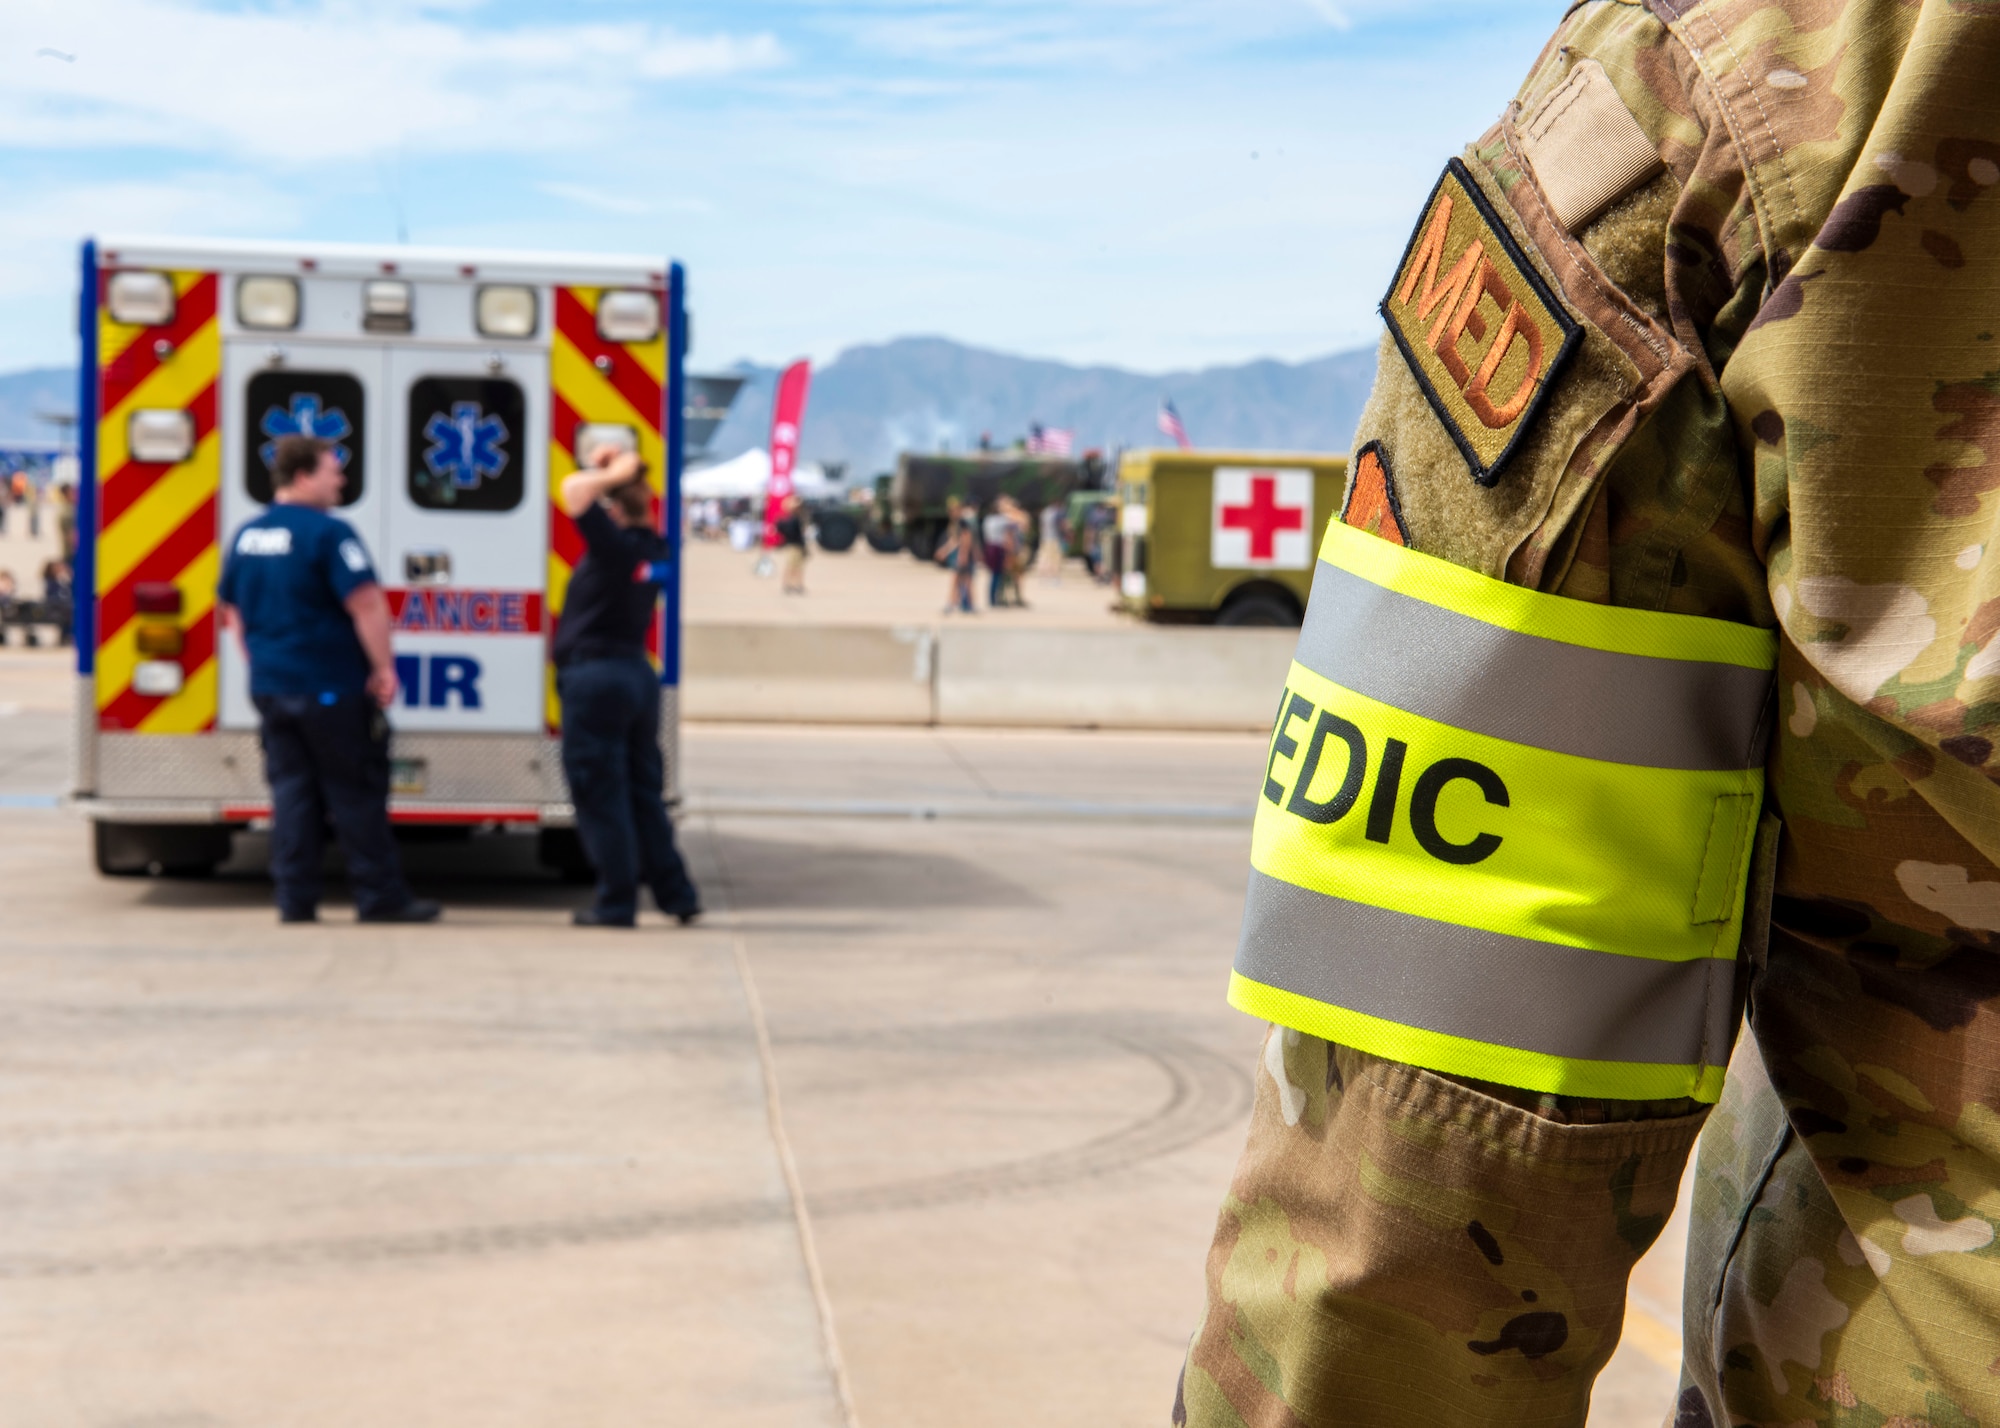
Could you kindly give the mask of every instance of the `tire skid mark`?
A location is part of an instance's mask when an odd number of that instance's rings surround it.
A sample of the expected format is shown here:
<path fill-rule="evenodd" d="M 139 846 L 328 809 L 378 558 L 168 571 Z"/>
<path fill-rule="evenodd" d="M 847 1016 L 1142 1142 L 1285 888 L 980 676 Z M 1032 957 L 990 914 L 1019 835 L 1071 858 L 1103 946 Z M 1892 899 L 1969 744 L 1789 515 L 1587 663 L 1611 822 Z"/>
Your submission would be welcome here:
<path fill-rule="evenodd" d="M 1074 1146 L 988 1167 L 977 1167 L 885 1185 L 816 1194 L 812 1201 L 816 1215 L 831 1216 L 940 1206 L 1100 1178 L 1167 1155 L 1238 1125 L 1249 1112 L 1253 1087 L 1248 1073 L 1228 1059 L 1182 1038 L 1158 1035 L 1143 1040 L 1120 1033 L 1107 1038 L 1127 1051 L 1153 1062 L 1169 1082 L 1168 1099 L 1147 1116 Z"/>
<path fill-rule="evenodd" d="M 308 1237 L 295 1240 L 151 1247 L 82 1255 L 0 1255 L 0 1282 L 75 1280 L 113 1276 L 267 1269 L 355 1268 L 430 1260 L 539 1253 L 636 1242 L 709 1231 L 789 1224 L 793 1212 L 784 1197 L 716 1200 L 686 1206 L 430 1230 Z M 1245 1068 L 1187 1038 L 1163 1032 L 1140 1035 L 1129 1028 L 1094 1038 L 1152 1062 L 1167 1080 L 1167 1096 L 1155 1109 L 1124 1126 L 1069 1147 L 992 1165 L 813 1195 L 815 1217 L 840 1217 L 942 1207 L 1102 1178 L 1178 1151 L 1241 1123 L 1250 1106 L 1253 1085 Z M 1081 1027 L 1029 1027 L 1036 1041 L 1069 1040 Z"/>

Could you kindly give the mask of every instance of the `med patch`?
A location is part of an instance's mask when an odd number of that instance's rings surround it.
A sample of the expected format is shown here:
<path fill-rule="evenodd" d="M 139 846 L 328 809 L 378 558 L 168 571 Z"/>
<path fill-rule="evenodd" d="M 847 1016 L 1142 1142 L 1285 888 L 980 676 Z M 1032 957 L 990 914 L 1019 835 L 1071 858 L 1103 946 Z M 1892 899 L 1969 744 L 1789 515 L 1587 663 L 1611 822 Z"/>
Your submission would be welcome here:
<path fill-rule="evenodd" d="M 1433 190 L 1380 311 L 1427 400 L 1465 458 L 1478 485 L 1493 486 L 1546 399 L 1553 380 L 1581 338 L 1581 326 L 1567 312 L 1508 231 L 1462 161 L 1454 157 Z"/>

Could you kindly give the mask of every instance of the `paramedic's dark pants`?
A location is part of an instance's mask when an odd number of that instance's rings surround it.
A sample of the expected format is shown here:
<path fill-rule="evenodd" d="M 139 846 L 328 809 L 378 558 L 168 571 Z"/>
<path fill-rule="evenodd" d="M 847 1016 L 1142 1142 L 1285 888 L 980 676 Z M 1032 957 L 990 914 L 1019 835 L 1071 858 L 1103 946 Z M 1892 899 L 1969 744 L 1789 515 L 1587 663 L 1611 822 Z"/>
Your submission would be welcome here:
<path fill-rule="evenodd" d="M 584 660 L 561 669 L 558 676 L 562 707 L 562 757 L 582 842 L 598 877 L 594 910 L 605 918 L 622 919 L 636 915 L 639 882 L 649 885 L 661 910 L 671 914 L 692 909 L 698 900 L 675 844 L 673 830 L 663 802 L 664 765 L 659 743 L 660 695 L 657 675 L 645 657 Z"/>
<path fill-rule="evenodd" d="M 395 910 L 410 901 L 388 817 L 389 733 L 386 717 L 364 695 L 348 695 L 329 701 L 308 696 L 257 696 L 266 777 L 272 791 L 271 869 L 281 913 L 300 915 L 314 911 L 320 898 L 324 827 L 329 818 L 344 852 L 358 913 L 368 915 Z"/>

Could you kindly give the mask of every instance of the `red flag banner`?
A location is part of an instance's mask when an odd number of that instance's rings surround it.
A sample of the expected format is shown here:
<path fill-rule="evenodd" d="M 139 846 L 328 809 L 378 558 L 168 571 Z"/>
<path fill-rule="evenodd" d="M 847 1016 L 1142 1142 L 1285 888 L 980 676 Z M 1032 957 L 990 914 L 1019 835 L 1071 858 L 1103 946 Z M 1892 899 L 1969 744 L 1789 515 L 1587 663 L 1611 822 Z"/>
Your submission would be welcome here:
<path fill-rule="evenodd" d="M 766 548 L 775 548 L 779 543 L 776 527 L 786 502 L 794 492 L 794 474 L 799 438 L 806 407 L 810 377 L 810 362 L 801 359 L 788 367 L 780 377 L 774 402 L 770 442 L 771 472 L 767 489 L 763 541 Z"/>

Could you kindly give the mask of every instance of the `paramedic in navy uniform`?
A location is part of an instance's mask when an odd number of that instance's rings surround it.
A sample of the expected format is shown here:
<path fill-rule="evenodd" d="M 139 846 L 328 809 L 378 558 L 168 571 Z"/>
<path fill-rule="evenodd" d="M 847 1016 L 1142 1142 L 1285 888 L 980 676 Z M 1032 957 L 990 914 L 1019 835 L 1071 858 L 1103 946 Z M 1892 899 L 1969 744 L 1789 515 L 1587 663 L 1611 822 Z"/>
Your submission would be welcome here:
<path fill-rule="evenodd" d="M 388 602 L 355 529 L 332 514 L 345 484 L 342 465 L 329 444 L 304 436 L 280 438 L 271 461 L 274 504 L 240 528 L 231 541 L 217 592 L 223 623 L 241 632 L 249 661 L 251 697 L 260 715 L 266 777 L 272 793 L 271 869 L 282 922 L 314 922 L 321 890 L 322 831 L 329 817 L 344 850 L 359 918 L 363 922 L 429 922 L 440 916 L 439 903 L 414 898 L 405 882 L 388 818 L 389 728 L 383 711 L 396 694 Z"/>
<path fill-rule="evenodd" d="M 644 467 L 637 455 L 602 444 L 590 453 L 590 465 L 562 481 L 557 501 L 574 522 L 588 549 L 569 582 L 553 647 L 562 712 L 562 758 L 583 845 L 598 876 L 594 904 L 573 915 L 578 925 L 628 927 L 635 925 L 640 881 L 649 886 L 661 911 L 685 924 L 700 914 L 699 898 L 675 845 L 672 825 L 663 802 L 664 766 L 659 744 L 660 696 L 658 676 L 646 655 L 645 640 L 661 590 L 657 568 L 672 557 L 654 525 Z"/>

